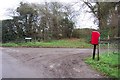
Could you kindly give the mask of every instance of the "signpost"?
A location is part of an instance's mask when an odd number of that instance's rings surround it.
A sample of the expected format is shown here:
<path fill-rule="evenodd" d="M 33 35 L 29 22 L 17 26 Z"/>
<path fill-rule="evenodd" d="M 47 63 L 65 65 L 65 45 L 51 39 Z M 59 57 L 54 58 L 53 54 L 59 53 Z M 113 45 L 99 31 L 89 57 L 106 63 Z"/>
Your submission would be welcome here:
<path fill-rule="evenodd" d="M 26 43 L 28 40 L 31 42 L 32 38 L 26 37 L 25 40 Z"/>
<path fill-rule="evenodd" d="M 97 55 L 99 61 L 99 41 L 100 33 L 97 31 L 92 31 L 91 40 L 91 44 L 95 45 L 94 46 L 93 51 L 93 59 L 95 59 L 96 46 L 98 45 L 97 50 L 98 48 L 97 53 L 98 51 L 98 57 Z"/>

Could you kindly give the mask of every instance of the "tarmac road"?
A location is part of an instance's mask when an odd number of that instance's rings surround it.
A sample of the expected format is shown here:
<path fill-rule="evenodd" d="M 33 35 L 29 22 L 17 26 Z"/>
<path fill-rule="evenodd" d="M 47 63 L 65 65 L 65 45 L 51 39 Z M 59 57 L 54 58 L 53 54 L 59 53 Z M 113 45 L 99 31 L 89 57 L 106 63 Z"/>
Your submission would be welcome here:
<path fill-rule="evenodd" d="M 91 55 L 92 55 L 92 49 L 88 49 L 70 48 L 2 48 L 2 78 L 101 78 L 105 77 L 103 76 L 99 73 L 92 69 L 86 64 L 84 63 L 83 59 Z"/>
<path fill-rule="evenodd" d="M 2 79 L 2 48 L 0 46 L 0 80 Z"/>

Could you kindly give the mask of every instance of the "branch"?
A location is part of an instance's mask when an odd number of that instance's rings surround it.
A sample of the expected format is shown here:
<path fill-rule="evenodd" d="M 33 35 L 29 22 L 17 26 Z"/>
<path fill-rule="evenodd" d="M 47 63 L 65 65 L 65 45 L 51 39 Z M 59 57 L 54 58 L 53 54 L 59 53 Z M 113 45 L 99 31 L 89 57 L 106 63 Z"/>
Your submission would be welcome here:
<path fill-rule="evenodd" d="M 93 6 L 89 3 L 88 2 L 84 2 L 90 9 L 95 16 L 98 17 L 95 10 L 94 11 L 94 6 Z"/>

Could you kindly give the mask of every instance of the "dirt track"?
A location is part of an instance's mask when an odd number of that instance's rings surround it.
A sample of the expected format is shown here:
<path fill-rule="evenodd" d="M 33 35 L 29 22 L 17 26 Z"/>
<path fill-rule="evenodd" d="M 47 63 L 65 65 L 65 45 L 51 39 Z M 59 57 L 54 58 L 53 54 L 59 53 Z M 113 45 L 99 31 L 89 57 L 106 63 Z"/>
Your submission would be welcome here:
<path fill-rule="evenodd" d="M 93 70 L 86 64 L 85 64 L 83 60 L 84 58 L 89 56 L 92 55 L 92 49 L 86 49 L 64 48 L 2 48 L 2 59 L 3 65 L 2 67 L 3 73 L 2 77 L 5 78 L 104 78 L 99 73 Z"/>

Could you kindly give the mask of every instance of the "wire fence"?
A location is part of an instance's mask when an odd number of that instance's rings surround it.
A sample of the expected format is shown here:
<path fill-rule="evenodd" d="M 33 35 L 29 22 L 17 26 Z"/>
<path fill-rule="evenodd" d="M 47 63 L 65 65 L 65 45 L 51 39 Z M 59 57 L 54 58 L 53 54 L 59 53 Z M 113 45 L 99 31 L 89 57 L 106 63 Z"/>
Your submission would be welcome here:
<path fill-rule="evenodd" d="M 120 38 L 118 37 L 115 38 L 113 38 L 105 40 L 100 40 L 100 43 L 101 47 L 99 48 L 105 48 L 106 50 L 106 52 L 107 50 L 109 54 L 109 52 L 118 53 L 119 49 L 120 42 Z"/>

